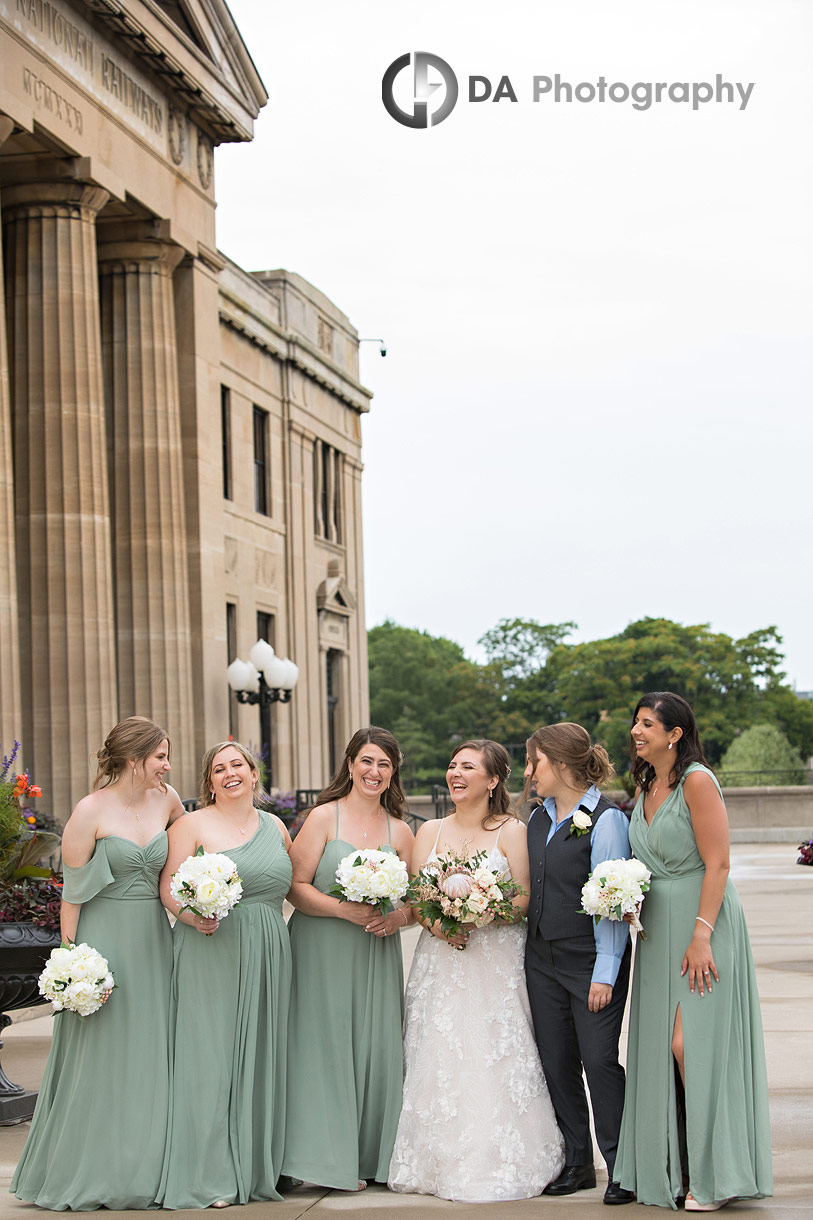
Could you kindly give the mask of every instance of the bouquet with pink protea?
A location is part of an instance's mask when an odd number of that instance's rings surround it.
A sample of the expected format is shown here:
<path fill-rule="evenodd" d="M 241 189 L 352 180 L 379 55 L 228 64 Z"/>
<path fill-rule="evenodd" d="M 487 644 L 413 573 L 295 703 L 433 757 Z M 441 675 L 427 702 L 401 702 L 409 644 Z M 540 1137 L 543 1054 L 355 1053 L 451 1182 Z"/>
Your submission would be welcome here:
<path fill-rule="evenodd" d="M 427 863 L 411 881 L 406 900 L 412 905 L 421 919 L 432 923 L 439 922 L 443 933 L 448 938 L 455 936 L 466 925 L 482 927 L 496 920 L 515 923 L 522 917 L 511 899 L 524 892 L 516 887 L 508 873 L 488 865 L 486 853 L 482 851 L 470 856 L 450 853 Z"/>

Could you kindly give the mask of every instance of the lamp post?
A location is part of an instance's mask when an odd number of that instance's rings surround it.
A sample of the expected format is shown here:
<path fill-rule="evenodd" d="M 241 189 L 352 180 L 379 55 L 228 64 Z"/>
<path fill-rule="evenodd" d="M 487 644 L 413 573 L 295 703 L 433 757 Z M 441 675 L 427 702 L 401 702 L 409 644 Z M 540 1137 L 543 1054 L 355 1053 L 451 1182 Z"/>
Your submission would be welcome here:
<path fill-rule="evenodd" d="M 270 707 L 275 702 L 288 703 L 298 680 L 298 667 L 287 658 L 279 658 L 266 640 L 258 640 L 250 651 L 248 663 L 236 658 L 228 667 L 226 673 L 229 686 L 234 691 L 239 704 L 259 704 L 261 750 L 267 761 L 267 785 L 270 790 L 272 783 L 271 734 Z"/>

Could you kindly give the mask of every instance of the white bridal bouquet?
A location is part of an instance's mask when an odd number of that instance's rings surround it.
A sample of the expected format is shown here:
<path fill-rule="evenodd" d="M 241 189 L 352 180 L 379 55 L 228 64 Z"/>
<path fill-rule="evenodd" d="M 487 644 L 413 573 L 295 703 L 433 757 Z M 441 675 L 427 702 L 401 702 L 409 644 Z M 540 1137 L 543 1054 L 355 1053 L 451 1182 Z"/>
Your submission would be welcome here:
<path fill-rule="evenodd" d="M 343 901 L 366 902 L 375 907 L 380 914 L 385 915 L 394 909 L 395 902 L 400 901 L 408 891 L 409 879 L 406 864 L 393 852 L 385 851 L 379 848 L 353 851 L 341 860 L 336 871 L 336 882 L 329 894 Z"/>
<path fill-rule="evenodd" d="M 633 915 L 632 925 L 642 937 L 646 937 L 637 914 L 644 895 L 650 888 L 651 873 L 642 862 L 636 859 L 617 859 L 601 862 L 593 871 L 582 889 L 582 913 L 594 916 L 596 924 L 601 917 L 620 922 L 626 914 Z"/>
<path fill-rule="evenodd" d="M 87 1016 L 97 1011 L 103 1004 L 106 993 L 112 990 L 115 984 L 106 959 L 96 950 L 84 943 L 77 945 L 63 946 L 53 949 L 39 979 L 39 990 L 41 995 L 52 1002 L 55 1013 L 64 1010 Z"/>
<path fill-rule="evenodd" d="M 205 853 L 201 845 L 194 854 L 186 859 L 172 876 L 170 886 L 171 895 L 180 905 L 180 915 L 188 910 L 203 918 L 226 917 L 242 896 L 243 888 L 234 863 L 228 856 L 218 853 Z"/>

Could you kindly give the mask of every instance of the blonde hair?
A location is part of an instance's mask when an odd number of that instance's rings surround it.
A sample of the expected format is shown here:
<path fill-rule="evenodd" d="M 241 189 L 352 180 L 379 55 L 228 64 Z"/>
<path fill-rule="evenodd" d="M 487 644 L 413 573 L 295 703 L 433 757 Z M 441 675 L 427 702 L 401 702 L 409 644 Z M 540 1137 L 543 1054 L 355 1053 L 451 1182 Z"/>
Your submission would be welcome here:
<path fill-rule="evenodd" d="M 562 722 L 537 729 L 526 742 L 528 757 L 534 768 L 540 752 L 553 763 L 564 765 L 570 770 L 577 785 L 588 787 L 605 783 L 615 775 L 615 770 L 605 748 L 599 744 L 593 744 L 589 734 L 583 726 L 570 722 Z M 524 799 L 528 799 L 533 776 L 526 778 Z"/>
<path fill-rule="evenodd" d="M 168 758 L 171 759 L 171 743 L 166 730 L 145 717 L 131 716 L 118 723 L 108 734 L 103 745 L 97 753 L 97 773 L 93 783 L 93 791 L 106 788 L 117 781 L 133 759 L 143 763 L 158 749 L 162 741 L 167 740 Z M 167 790 L 162 781 L 162 789 Z"/>
<path fill-rule="evenodd" d="M 259 764 L 251 752 L 239 742 L 232 740 L 226 740 L 216 744 L 209 749 L 202 760 L 198 807 L 203 808 L 215 803 L 215 795 L 211 789 L 211 778 L 214 759 L 218 753 L 229 747 L 235 748 L 243 757 L 251 769 L 259 774 Z"/>

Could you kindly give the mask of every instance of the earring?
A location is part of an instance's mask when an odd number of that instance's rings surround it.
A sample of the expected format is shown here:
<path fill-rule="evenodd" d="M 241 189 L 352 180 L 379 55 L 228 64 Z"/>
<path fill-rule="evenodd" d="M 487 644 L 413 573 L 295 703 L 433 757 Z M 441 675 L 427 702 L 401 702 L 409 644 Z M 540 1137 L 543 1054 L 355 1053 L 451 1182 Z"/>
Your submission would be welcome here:
<path fill-rule="evenodd" d="M 133 770 L 133 777 L 135 780 L 136 776 L 136 768 L 134 765 Z"/>
<path fill-rule="evenodd" d="M 670 750 L 673 748 L 673 744 L 671 741 L 668 745 L 668 749 Z"/>

